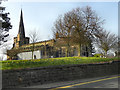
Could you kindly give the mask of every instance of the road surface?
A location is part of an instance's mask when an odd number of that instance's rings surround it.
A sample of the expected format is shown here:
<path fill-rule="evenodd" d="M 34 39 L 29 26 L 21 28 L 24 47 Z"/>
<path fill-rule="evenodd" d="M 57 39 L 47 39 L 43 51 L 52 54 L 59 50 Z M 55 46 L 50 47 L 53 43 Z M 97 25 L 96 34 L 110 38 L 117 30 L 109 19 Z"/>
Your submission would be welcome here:
<path fill-rule="evenodd" d="M 49 84 L 40 85 L 25 87 L 28 88 L 38 88 L 38 89 L 39 90 L 39 88 L 46 88 L 49 90 L 63 90 L 63 88 L 68 88 L 68 89 L 69 90 L 69 88 L 74 88 L 72 89 L 74 90 L 76 88 L 116 88 L 120 87 L 119 83 L 117 82 L 120 81 L 120 76 L 116 75 L 112 75 L 112 76 L 99 77 L 95 78 L 90 78 L 77 80 L 71 81 L 58 82 Z"/>

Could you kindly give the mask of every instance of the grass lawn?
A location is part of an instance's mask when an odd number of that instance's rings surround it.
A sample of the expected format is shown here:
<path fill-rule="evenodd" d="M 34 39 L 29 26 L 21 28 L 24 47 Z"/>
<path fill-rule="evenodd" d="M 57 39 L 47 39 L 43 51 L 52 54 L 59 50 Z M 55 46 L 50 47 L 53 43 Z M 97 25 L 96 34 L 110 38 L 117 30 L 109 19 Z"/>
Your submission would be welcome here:
<path fill-rule="evenodd" d="M 43 59 L 29 60 L 18 60 L 0 61 L 0 64 L 2 64 L 2 68 L 1 66 L 0 69 L 5 70 L 11 69 L 15 69 L 30 68 L 35 67 L 48 66 L 59 65 L 63 65 L 68 64 L 66 65 L 71 64 L 86 64 L 99 63 L 112 61 L 117 60 L 115 61 L 120 60 L 120 58 L 116 57 L 117 58 L 106 58 L 92 57 L 63 57 L 61 58 L 53 58 Z"/>

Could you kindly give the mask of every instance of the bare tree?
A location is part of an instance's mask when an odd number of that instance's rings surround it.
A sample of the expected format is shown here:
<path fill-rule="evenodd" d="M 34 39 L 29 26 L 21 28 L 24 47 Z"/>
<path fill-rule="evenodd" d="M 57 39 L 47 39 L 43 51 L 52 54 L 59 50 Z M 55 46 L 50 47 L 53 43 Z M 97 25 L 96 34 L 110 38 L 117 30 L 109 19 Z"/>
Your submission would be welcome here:
<path fill-rule="evenodd" d="M 77 8 L 73 10 L 74 20 L 73 18 L 74 24 L 74 32 L 73 37 L 74 35 L 73 41 L 79 45 L 79 55 L 80 57 L 81 46 L 85 46 L 84 45 L 88 47 L 88 45 L 91 51 L 92 49 L 92 43 L 94 40 L 96 32 L 97 33 L 102 29 L 102 25 L 104 21 L 105 20 L 101 20 L 100 16 L 99 18 L 95 11 L 93 11 L 91 7 L 87 6 L 83 8 Z"/>
<path fill-rule="evenodd" d="M 10 50 L 7 50 L 7 54 L 6 52 L 7 56 L 9 56 L 9 58 L 7 59 L 14 60 L 18 59 L 17 54 L 21 52 L 21 50 L 19 49 L 14 49 Z"/>
<path fill-rule="evenodd" d="M 107 57 L 107 53 L 108 51 L 116 48 L 118 44 L 118 38 L 115 34 L 111 34 L 111 33 L 105 30 L 101 30 L 97 36 L 97 43 L 98 47 L 102 49 L 105 57 L 106 55 Z"/>
<path fill-rule="evenodd" d="M 10 47 L 7 43 L 6 46 L 5 44 L 2 50 L 1 48 L 2 52 L 1 54 L 3 55 L 7 55 L 7 59 L 10 60 L 17 60 L 18 59 L 17 54 L 23 51 L 22 50 L 21 48 L 12 48 L 11 50 L 11 45 Z"/>
<path fill-rule="evenodd" d="M 73 10 L 66 13 L 65 13 L 63 17 L 62 16 L 59 18 L 58 19 L 55 23 L 54 28 L 54 37 L 56 33 L 57 34 L 58 34 L 57 36 L 61 38 L 63 38 L 64 42 L 67 44 L 68 50 L 69 52 L 69 48 L 72 43 L 75 44 L 77 44 L 79 48 L 79 51 L 78 56 L 80 56 L 81 51 L 81 47 L 86 45 L 87 46 L 91 46 L 91 44 L 93 41 L 95 37 L 95 34 L 101 29 L 102 29 L 103 20 L 100 19 L 95 12 L 95 11 L 92 10 L 91 7 L 87 6 L 83 8 L 79 8 L 73 9 Z"/>
<path fill-rule="evenodd" d="M 54 33 L 55 38 L 57 33 L 57 38 L 61 39 L 63 41 L 61 42 L 57 42 L 57 46 L 60 45 L 61 46 L 62 45 L 66 45 L 67 47 L 66 54 L 67 58 L 70 54 L 70 47 L 71 41 L 72 27 L 72 21 L 71 17 L 69 13 L 64 14 L 64 17 L 61 16 L 57 19 L 59 20 L 56 20 L 53 31 Z"/>
<path fill-rule="evenodd" d="M 120 57 L 120 38 L 118 38 L 118 45 L 116 49 L 115 47 L 115 52 L 116 56 Z"/>
<path fill-rule="evenodd" d="M 39 39 L 38 34 L 36 30 L 32 31 L 30 31 L 29 35 L 32 46 L 31 48 L 32 54 L 32 58 L 33 60 L 33 55 L 35 48 L 35 44 Z"/>
<path fill-rule="evenodd" d="M 84 22 L 82 14 L 82 9 L 78 8 L 74 9 L 69 13 L 71 13 L 73 26 L 72 29 L 73 29 L 72 38 L 73 43 L 77 44 L 79 49 L 78 50 L 78 56 L 82 55 L 81 54 L 81 46 L 85 44 L 87 41 L 88 36 L 87 38 L 86 35 L 86 31 L 84 29 Z"/>
<path fill-rule="evenodd" d="M 0 46 L 0 54 L 5 58 L 3 59 L 7 59 L 5 57 L 9 56 L 8 55 L 8 52 L 6 52 L 12 48 L 12 42 L 9 42 L 9 41 L 1 45 Z M 12 37 L 8 36 L 9 40 L 11 40 L 11 38 Z"/>

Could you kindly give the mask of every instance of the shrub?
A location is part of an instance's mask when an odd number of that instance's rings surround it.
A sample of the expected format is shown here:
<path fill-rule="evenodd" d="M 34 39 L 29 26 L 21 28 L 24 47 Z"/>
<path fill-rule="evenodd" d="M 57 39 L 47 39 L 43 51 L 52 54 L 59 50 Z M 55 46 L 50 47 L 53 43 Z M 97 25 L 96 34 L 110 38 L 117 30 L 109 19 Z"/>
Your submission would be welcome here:
<path fill-rule="evenodd" d="M 98 57 L 102 56 L 102 54 L 95 54 L 94 57 Z"/>

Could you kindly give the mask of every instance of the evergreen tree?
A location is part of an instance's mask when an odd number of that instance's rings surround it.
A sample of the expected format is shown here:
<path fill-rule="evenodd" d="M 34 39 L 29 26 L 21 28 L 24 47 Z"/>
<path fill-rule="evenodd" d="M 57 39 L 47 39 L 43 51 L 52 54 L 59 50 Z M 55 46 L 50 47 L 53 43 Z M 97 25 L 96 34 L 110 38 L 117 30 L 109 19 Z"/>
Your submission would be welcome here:
<path fill-rule="evenodd" d="M 9 29 L 13 28 L 12 27 L 11 23 L 10 22 L 10 18 L 8 16 L 9 13 L 3 12 L 5 11 L 5 7 L 0 6 L 0 45 L 1 45 L 5 42 L 7 42 L 7 38 L 9 35 Z M 1 1 L 0 3 L 1 5 Z"/>

